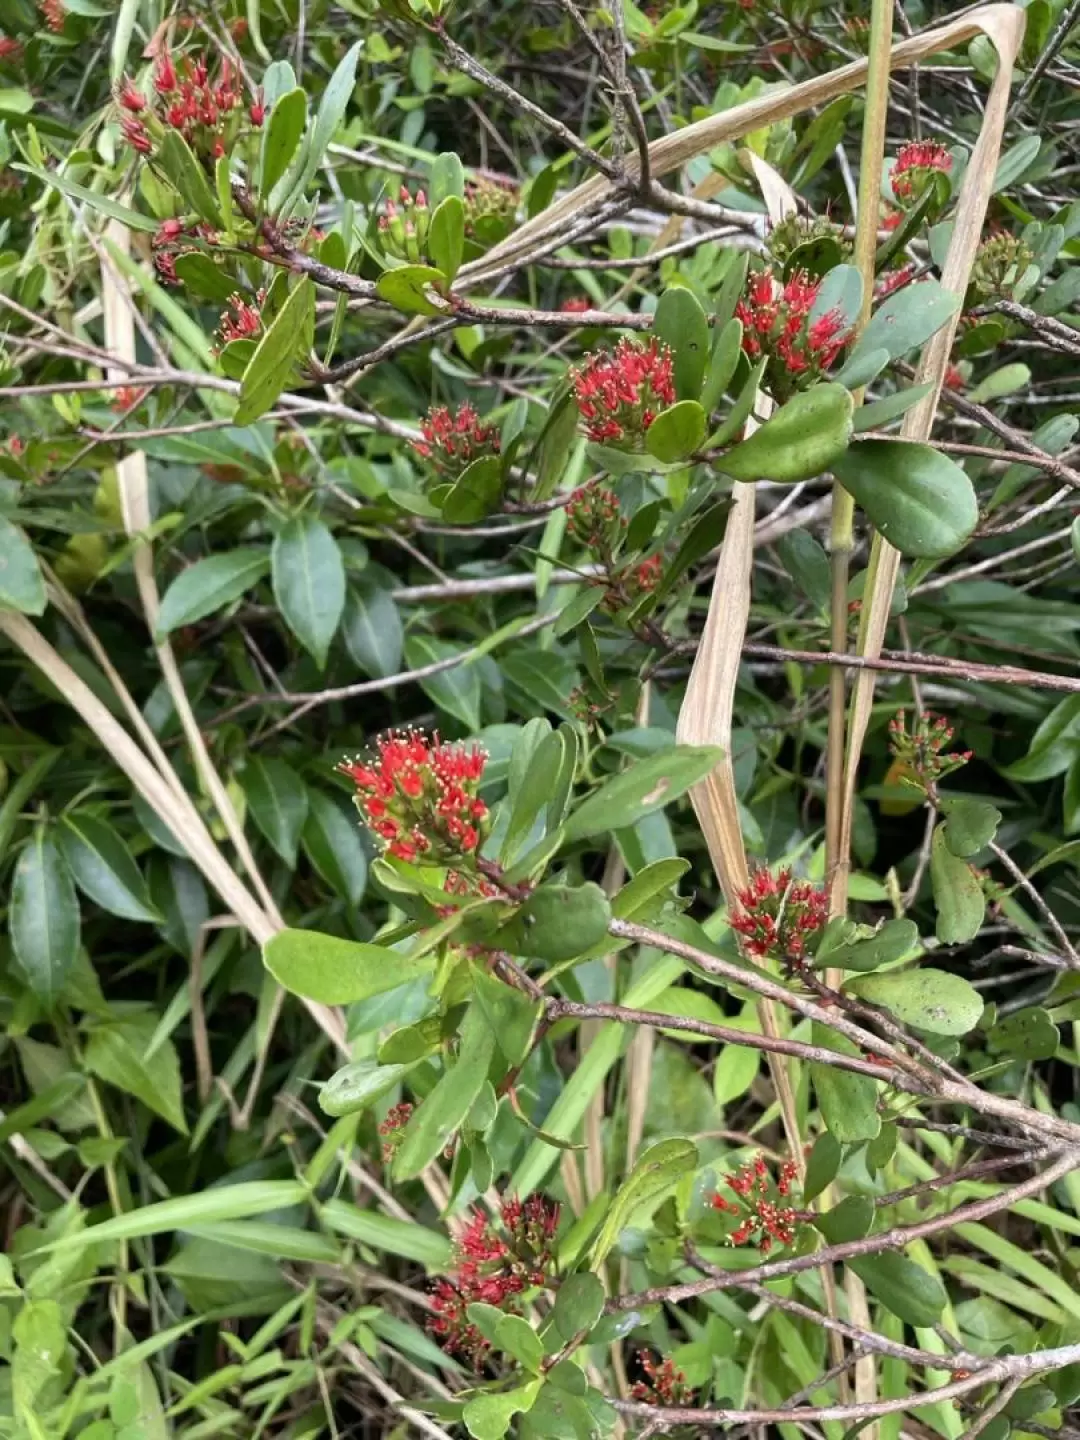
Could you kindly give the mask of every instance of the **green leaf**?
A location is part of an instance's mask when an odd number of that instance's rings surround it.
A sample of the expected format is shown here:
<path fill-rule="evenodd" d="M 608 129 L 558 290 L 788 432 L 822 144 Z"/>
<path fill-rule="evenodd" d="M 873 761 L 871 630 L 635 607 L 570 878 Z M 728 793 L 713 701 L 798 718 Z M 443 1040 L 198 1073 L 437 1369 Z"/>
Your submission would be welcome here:
<path fill-rule="evenodd" d="M 314 129 L 303 182 L 298 188 L 302 190 L 321 162 L 345 115 L 354 90 L 357 64 L 365 42 L 361 39 L 356 41 L 341 59 L 326 85 L 316 116 Z"/>
<path fill-rule="evenodd" d="M 341 618 L 345 602 L 345 571 L 340 549 L 328 528 L 312 514 L 303 514 L 287 521 L 276 534 L 271 553 L 272 584 L 276 601 L 289 628 L 321 669 L 325 667 L 328 650 Z"/>
<path fill-rule="evenodd" d="M 119 221 L 131 230 L 153 233 L 158 230 L 160 222 L 155 217 L 142 214 L 104 195 L 71 181 L 63 175 L 32 164 L 13 162 L 11 168 L 31 174 L 46 185 L 73 199 L 89 205 L 92 210 Z"/>
<path fill-rule="evenodd" d="M 603 1286 L 594 1273 L 580 1272 L 566 1278 L 557 1290 L 553 1312 L 553 1320 L 556 1329 L 564 1341 L 569 1342 L 579 1333 L 591 1330 L 602 1314 L 606 1298 Z"/>
<path fill-rule="evenodd" d="M 1044 780 L 1065 772 L 1080 752 L 1080 695 L 1070 695 L 1056 705 L 1036 729 L 1030 743 L 1027 755 L 1007 768 L 1005 772 L 1009 778 L 1027 782 Z"/>
<path fill-rule="evenodd" d="M 907 286 L 890 296 L 876 309 L 839 377 L 843 384 L 850 383 L 845 372 L 862 358 L 877 350 L 884 350 L 890 360 L 897 359 L 921 346 L 943 326 L 960 307 L 962 297 L 946 290 L 934 279 Z"/>
<path fill-rule="evenodd" d="M 826 1129 L 815 1141 L 808 1158 L 802 1192 L 803 1205 L 809 1205 L 831 1185 L 839 1170 L 843 1154 L 842 1146 L 832 1133 Z"/>
<path fill-rule="evenodd" d="M 967 397 L 972 403 L 985 404 L 1020 390 L 1026 390 L 1032 379 L 1030 367 L 1021 363 L 1013 363 L 998 368 L 989 374 L 969 392 Z"/>
<path fill-rule="evenodd" d="M 256 754 L 249 758 L 240 779 L 251 816 L 259 830 L 278 855 L 292 868 L 296 866 L 299 840 L 309 813 L 309 799 L 307 787 L 293 769 L 282 759 L 275 757 L 264 758 Z"/>
<path fill-rule="evenodd" d="M 792 483 L 812 478 L 830 467 L 845 450 L 852 432 L 853 398 L 843 386 L 833 383 L 822 383 L 797 394 L 751 436 L 735 446 L 714 463 L 724 473 L 743 481 L 763 479 L 784 483 Z"/>
<path fill-rule="evenodd" d="M 433 267 L 424 265 L 405 265 L 383 272 L 376 283 L 376 293 L 384 302 L 405 313 L 431 316 L 444 313 L 447 305 L 433 303 L 427 293 L 428 288 L 438 289 L 445 281 L 442 271 Z"/>
<path fill-rule="evenodd" d="M 328 1228 L 375 1249 L 411 1260 L 434 1271 L 446 1270 L 452 1261 L 452 1246 L 447 1238 L 412 1219 L 404 1220 L 359 1208 L 354 1204 L 338 1199 L 332 1199 L 321 1205 L 320 1220 Z"/>
<path fill-rule="evenodd" d="M 154 636 L 160 639 L 177 629 L 219 612 L 248 591 L 266 575 L 270 568 L 270 555 L 264 550 L 248 546 L 214 554 L 194 562 L 172 581 L 162 598 Z"/>
<path fill-rule="evenodd" d="M 399 1084 L 401 1080 L 412 1068 L 412 1064 L 379 1064 L 370 1059 L 353 1062 L 338 1070 L 319 1091 L 319 1106 L 324 1113 L 336 1117 L 361 1112 Z"/>
<path fill-rule="evenodd" d="M 464 249 L 465 215 L 463 202 L 457 195 L 448 195 L 436 205 L 431 215 L 427 241 L 427 252 L 435 266 L 441 271 L 448 283 L 452 283 L 461 264 Z"/>
<path fill-rule="evenodd" d="M 654 1143 L 640 1156 L 631 1173 L 616 1192 L 591 1252 L 591 1261 L 594 1267 L 599 1266 L 614 1247 L 621 1232 L 645 1206 L 653 1206 L 676 1185 L 683 1176 L 694 1170 L 698 1162 L 698 1148 L 688 1139 L 678 1137 Z"/>
<path fill-rule="evenodd" d="M 48 601 L 44 580 L 33 548 L 25 533 L 4 516 L 0 516 L 0 608 L 37 616 L 44 614 Z"/>
<path fill-rule="evenodd" d="M 853 417 L 855 433 L 881 428 L 904 414 L 928 394 L 932 387 L 929 383 L 914 385 L 857 408 Z"/>
<path fill-rule="evenodd" d="M 713 345 L 704 387 L 700 396 L 700 402 L 707 415 L 712 413 L 725 393 L 735 373 L 742 350 L 742 340 L 743 328 L 740 320 L 733 315 L 719 332 Z"/>
<path fill-rule="evenodd" d="M 420 681 L 421 688 L 440 709 L 459 720 L 470 732 L 480 729 L 481 684 L 479 671 L 475 664 L 463 663 L 447 670 L 427 677 Z M 405 658 L 409 668 L 420 668 L 462 653 L 464 648 L 461 644 L 437 639 L 428 635 L 415 633 L 408 636 L 405 646 Z"/>
<path fill-rule="evenodd" d="M 794 529 L 776 540 L 777 553 L 785 569 L 802 592 L 821 614 L 827 612 L 831 593 L 831 570 L 829 558 L 821 543 L 806 529 Z"/>
<path fill-rule="evenodd" d="M 135 862 L 119 834 L 103 820 L 85 811 L 76 810 L 65 813 L 56 832 L 60 849 L 78 887 L 92 900 L 111 913 L 130 920 L 159 923 L 162 917 L 152 905 L 142 877 Z"/>
<path fill-rule="evenodd" d="M 645 446 L 649 455 L 664 463 L 673 463 L 684 459 L 692 454 L 704 440 L 707 418 L 701 405 L 696 400 L 684 400 L 658 413 L 645 433 Z"/>
<path fill-rule="evenodd" d="M 912 968 L 869 975 L 845 983 L 844 990 L 872 1004 L 882 1006 L 904 1024 L 929 1033 L 944 1035 L 963 1035 L 973 1029 L 982 1015 L 984 1003 L 979 994 L 964 977 L 931 968 Z"/>
<path fill-rule="evenodd" d="M 862 275 L 857 265 L 847 263 L 833 266 L 824 276 L 811 309 L 810 320 L 814 321 L 835 310 L 840 312 L 846 327 L 850 328 L 856 323 L 860 314 L 864 288 Z"/>
<path fill-rule="evenodd" d="M 441 152 L 435 158 L 431 165 L 429 192 L 429 203 L 437 207 L 445 197 L 452 196 L 463 199 L 465 192 L 465 177 L 464 168 L 458 154 L 451 152 Z"/>
<path fill-rule="evenodd" d="M 678 400 L 696 401 L 700 398 L 706 367 L 709 360 L 709 329 L 704 310 L 694 294 L 686 288 L 671 285 L 661 295 L 655 312 L 653 333 L 672 350 L 675 390 Z"/>
<path fill-rule="evenodd" d="M 154 162 L 161 169 L 178 193 L 186 210 L 193 210 L 205 221 L 217 230 L 223 223 L 215 194 L 200 163 L 179 131 L 168 127 L 154 154 Z"/>
<path fill-rule="evenodd" d="M 1061 1036 L 1048 1010 L 1036 1006 L 1017 1011 L 991 1027 L 987 1035 L 987 1045 L 992 1052 L 1030 1061 L 1051 1059 L 1056 1055 Z"/>
<path fill-rule="evenodd" d="M 349 656 L 362 671 L 371 677 L 381 679 L 401 670 L 403 643 L 403 629 L 399 610 L 389 590 L 363 574 L 348 588 L 342 620 L 342 637 Z"/>
<path fill-rule="evenodd" d="M 188 1133 L 181 1097 L 181 1079 L 178 1055 L 171 1039 L 162 1041 L 147 1059 L 146 1053 L 157 1027 L 157 1017 L 148 1011 L 94 1026 L 86 1045 L 84 1055 L 86 1068 L 103 1081 L 133 1096 L 183 1134 Z"/>
<path fill-rule="evenodd" d="M 815 958 L 814 964 L 856 971 L 870 971 L 902 959 L 918 944 L 919 936 L 916 924 L 907 918 L 898 918 L 885 923 L 871 937 L 832 947 Z"/>
<path fill-rule="evenodd" d="M 863 1238 L 869 1232 L 874 1221 L 875 1209 L 873 1200 L 867 1196 L 853 1195 L 847 1197 L 827 1211 L 815 1217 L 813 1223 L 830 1245 Z"/>
<path fill-rule="evenodd" d="M 872 1295 L 892 1313 L 908 1324 L 919 1327 L 931 1327 L 940 1319 L 948 1299 L 946 1292 L 937 1278 L 905 1256 L 895 1252 L 884 1252 L 880 1254 L 849 1259 L 846 1263 L 858 1275 Z"/>
<path fill-rule="evenodd" d="M 1002 816 L 1001 812 L 989 802 L 962 797 L 940 801 L 939 808 L 946 817 L 943 830 L 945 844 L 953 855 L 963 858 L 969 858 L 976 855 L 994 840 Z"/>
<path fill-rule="evenodd" d="M 953 855 L 945 842 L 944 827 L 939 825 L 933 834 L 930 867 L 933 895 L 937 911 L 936 936 L 943 944 L 962 944 L 971 940 L 978 934 L 984 919 L 986 900 L 980 881 L 967 860 Z"/>
<path fill-rule="evenodd" d="M 488 1022 L 500 1050 L 511 1065 L 520 1064 L 524 1059 L 541 1012 L 540 1002 L 530 1000 L 518 990 L 505 984 L 480 967 L 475 967 L 473 973 L 476 996 L 487 1017 Z"/>
<path fill-rule="evenodd" d="M 821 1115 L 827 1129 L 840 1144 L 855 1144 L 875 1138 L 881 1129 L 881 1118 L 877 1110 L 878 1083 L 869 1077 L 838 1069 L 830 1065 L 813 1063 L 809 1068 Z M 854 1044 L 819 1022 L 812 1023 L 812 1042 L 842 1054 L 855 1055 L 859 1053 Z"/>
<path fill-rule="evenodd" d="M 316 871 L 331 888 L 351 905 L 358 905 L 365 889 L 368 870 L 366 853 L 361 838 L 358 824 L 346 814 L 336 800 L 322 791 L 310 790 L 308 798 L 309 809 L 301 837 L 304 851 Z"/>
<path fill-rule="evenodd" d="M 629 826 L 681 796 L 693 785 L 704 779 L 723 757 L 719 747 L 674 746 L 658 754 L 637 761 L 610 779 L 585 799 L 564 824 L 564 836 L 567 841 L 575 841 Z"/>
<path fill-rule="evenodd" d="M 931 445 L 897 440 L 859 440 L 831 463 L 831 470 L 886 540 L 907 557 L 936 558 L 954 554 L 972 534 L 980 517 L 974 488 L 962 468 Z"/>
<path fill-rule="evenodd" d="M 486 517 L 497 507 L 502 491 L 502 467 L 497 456 L 481 456 L 469 464 L 454 483 L 442 504 L 442 517 L 448 524 L 470 524 Z"/>
<path fill-rule="evenodd" d="M 234 422 L 237 427 L 247 426 L 266 413 L 276 402 L 292 376 L 297 365 L 310 349 L 314 330 L 315 286 L 306 275 L 298 282 L 260 339 L 244 373 Z"/>
<path fill-rule="evenodd" d="M 284 988 L 303 998 L 331 1005 L 347 1005 L 388 991 L 416 978 L 431 974 L 434 962 L 431 957 L 413 958 L 378 945 L 352 941 L 310 930 L 284 929 L 267 941 L 262 950 L 265 966 Z"/>
<path fill-rule="evenodd" d="M 307 1190 L 303 1182 L 290 1180 L 260 1180 L 211 1187 L 192 1194 L 175 1196 L 122 1214 L 62 1237 L 40 1248 L 49 1251 L 102 1244 L 166 1233 L 225 1220 L 241 1219 L 301 1204 L 307 1200 Z"/>
<path fill-rule="evenodd" d="M 399 1181 L 415 1178 L 435 1159 L 461 1124 L 486 1081 L 495 1048 L 495 1038 L 482 1007 L 474 1002 L 468 1009 L 461 1027 L 457 1058 L 445 1071 L 435 1087 L 413 1113 L 406 1126 L 393 1166 L 394 1178 Z"/>
<path fill-rule="evenodd" d="M 178 278 L 189 292 L 200 299 L 223 306 L 237 290 L 236 280 L 223 268 L 218 266 L 204 253 L 197 251 L 189 251 L 175 256 L 174 267 Z M 254 350 L 254 342 L 248 342 Z"/>
<path fill-rule="evenodd" d="M 530 1411 L 541 1389 L 543 1380 L 537 1379 L 510 1391 L 482 1393 L 467 1402 L 462 1413 L 462 1418 L 472 1440 L 499 1440 L 506 1434 L 515 1415 Z"/>
<path fill-rule="evenodd" d="M 56 1002 L 77 959 L 80 931 L 79 905 L 71 875 L 56 845 L 44 825 L 37 825 L 21 852 L 15 867 L 8 919 L 9 932 L 17 965 L 33 994 L 46 1003 Z"/>
<path fill-rule="evenodd" d="M 550 963 L 557 963 L 580 956 L 604 939 L 611 916 L 610 904 L 602 889 L 592 881 L 583 885 L 545 884 L 533 892 L 510 922 L 496 933 L 493 943 L 512 954 L 532 956 Z"/>
<path fill-rule="evenodd" d="M 505 1314 L 500 1316 L 495 1335 L 495 1345 L 519 1363 L 522 1367 L 535 1373 L 539 1370 L 544 1358 L 544 1347 L 539 1337 L 525 1319 L 513 1314 Z"/>
<path fill-rule="evenodd" d="M 274 105 L 264 131 L 261 156 L 260 193 L 265 206 L 274 187 L 292 161 L 307 125 L 307 96 L 302 88 L 297 87 L 280 96 Z"/>

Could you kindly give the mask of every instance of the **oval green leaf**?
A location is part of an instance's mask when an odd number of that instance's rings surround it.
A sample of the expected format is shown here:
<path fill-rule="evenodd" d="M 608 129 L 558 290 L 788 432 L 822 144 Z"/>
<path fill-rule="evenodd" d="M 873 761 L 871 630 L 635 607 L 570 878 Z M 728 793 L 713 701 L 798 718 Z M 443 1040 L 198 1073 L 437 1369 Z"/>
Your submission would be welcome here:
<path fill-rule="evenodd" d="M 160 640 L 176 629 L 190 624 L 222 610 L 248 591 L 266 575 L 270 568 L 270 555 L 265 551 L 248 546 L 205 557 L 189 566 L 171 582 L 162 599 L 154 635 Z"/>
<path fill-rule="evenodd" d="M 979 994 L 964 977 L 931 968 L 916 968 L 864 976 L 844 984 L 845 991 L 887 1010 L 902 1023 L 929 1033 L 952 1036 L 966 1034 L 974 1028 L 982 1015 L 984 1003 Z"/>
<path fill-rule="evenodd" d="M 809 479 L 830 468 L 846 448 L 852 432 L 853 398 L 847 389 L 836 383 L 823 383 L 797 394 L 751 436 L 735 446 L 716 462 L 718 469 L 736 479 L 747 481 L 765 479 L 783 483 L 792 483 Z"/>
<path fill-rule="evenodd" d="M 434 959 L 430 957 L 415 959 L 377 945 L 350 941 L 311 930 L 283 929 L 263 946 L 263 958 L 267 969 L 284 988 L 297 996 L 324 1004 L 350 1004 L 387 991 L 432 971 Z"/>
<path fill-rule="evenodd" d="M 972 534 L 980 517 L 975 492 L 963 468 L 928 444 L 883 439 L 857 441 L 830 464 L 836 478 L 858 503 L 883 537 L 906 557 L 937 558 L 953 554 Z"/>

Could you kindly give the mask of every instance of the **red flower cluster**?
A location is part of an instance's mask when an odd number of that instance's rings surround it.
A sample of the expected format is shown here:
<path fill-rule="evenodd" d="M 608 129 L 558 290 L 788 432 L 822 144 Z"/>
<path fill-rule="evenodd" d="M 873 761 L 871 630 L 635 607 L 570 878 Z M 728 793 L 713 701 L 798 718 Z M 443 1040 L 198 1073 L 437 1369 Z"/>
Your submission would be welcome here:
<path fill-rule="evenodd" d="M 168 128 L 178 131 L 196 154 L 210 163 L 228 152 L 242 125 L 245 102 L 238 73 L 229 57 L 222 58 L 216 76 L 211 80 L 205 59 L 183 56 L 177 62 L 167 48 L 159 56 L 153 72 L 154 105 L 125 76 L 117 92 L 117 102 L 125 113 L 120 124 L 125 139 L 138 153 L 149 154 Z M 265 106 L 259 93 L 247 108 L 246 120 L 258 129 L 265 116 Z"/>
<path fill-rule="evenodd" d="M 197 246 L 189 242 L 194 239 L 200 239 L 211 244 L 216 238 L 216 232 L 209 226 L 201 222 L 186 226 L 181 220 L 173 218 L 162 222 L 151 238 L 151 247 L 155 267 L 161 279 L 170 284 L 179 284 L 179 279 L 175 267 L 175 262 L 178 255 L 194 250 Z"/>
<path fill-rule="evenodd" d="M 466 401 L 453 412 L 446 406 L 433 406 L 421 422 L 422 439 L 413 443 L 414 450 L 431 464 L 443 478 L 456 479 L 475 460 L 484 456 L 499 455 L 501 447 L 499 432 L 495 427 L 483 424 L 476 409 Z"/>
<path fill-rule="evenodd" d="M 670 1356 L 657 1363 L 648 1352 L 639 1352 L 638 1359 L 645 1376 L 645 1380 L 635 1382 L 630 1388 L 630 1398 L 641 1403 L 660 1406 L 680 1406 L 692 1403 L 695 1393 L 694 1389 L 687 1384 L 685 1373 L 676 1367 Z"/>
<path fill-rule="evenodd" d="M 412 1115 L 414 1107 L 410 1102 L 401 1102 L 391 1108 L 378 1128 L 378 1132 L 383 1141 L 382 1156 L 384 1162 L 391 1161 L 402 1141 L 404 1128 Z"/>
<path fill-rule="evenodd" d="M 61 0 L 39 0 L 39 10 L 46 25 L 51 32 L 59 34 L 63 31 L 67 12 Z"/>
<path fill-rule="evenodd" d="M 935 173 L 948 174 L 952 168 L 952 157 L 942 144 L 931 141 L 913 141 L 904 146 L 898 154 L 891 171 L 891 188 L 896 199 L 904 205 L 919 201 Z"/>
<path fill-rule="evenodd" d="M 890 752 L 910 783 L 927 790 L 938 781 L 970 761 L 973 755 L 972 750 L 945 752 L 945 747 L 953 740 L 954 730 L 944 718 L 925 711 L 916 718 L 912 731 L 908 733 L 904 711 L 899 711 L 889 723 L 889 744 Z"/>
<path fill-rule="evenodd" d="M 879 276 L 874 288 L 874 298 L 880 301 L 903 288 L 913 279 L 916 267 L 913 262 L 890 270 Z"/>
<path fill-rule="evenodd" d="M 0 34 L 0 63 L 6 62 L 14 64 L 21 58 L 23 51 L 22 44 L 15 38 Z"/>
<path fill-rule="evenodd" d="M 116 413 L 124 414 L 135 408 L 142 400 L 148 392 L 146 388 L 131 386 L 122 386 L 115 391 L 110 407 Z"/>
<path fill-rule="evenodd" d="M 359 792 L 355 800 L 371 832 L 384 843 L 390 855 L 411 862 L 422 856 L 434 863 L 458 863 L 474 854 L 480 843 L 489 810 L 476 793 L 488 758 L 482 749 L 442 743 L 436 734 L 429 738 L 413 730 L 379 737 L 376 757 L 370 764 L 359 760 L 344 762 L 337 768 L 354 781 Z"/>
<path fill-rule="evenodd" d="M 218 331 L 220 346 L 224 346 L 232 341 L 242 339 L 255 339 L 261 335 L 263 327 L 259 309 L 248 303 L 240 293 L 234 293 L 229 298 L 226 309 L 221 313 Z M 260 305 L 265 300 L 265 290 L 259 290 L 255 298 Z"/>
<path fill-rule="evenodd" d="M 808 882 L 793 880 L 790 869 L 783 869 L 775 875 L 763 867 L 755 872 L 748 887 L 737 896 L 737 909 L 731 919 L 731 927 L 743 937 L 744 948 L 751 956 L 775 958 L 797 966 L 806 959 L 808 942 L 827 924 L 829 905 L 827 889 L 817 889 Z"/>
<path fill-rule="evenodd" d="M 594 308 L 593 302 L 585 296 L 575 296 L 567 299 L 561 303 L 559 308 L 561 313 L 584 313 Z"/>
<path fill-rule="evenodd" d="M 523 1201 L 507 1198 L 501 1207 L 502 1234 L 488 1217 L 476 1212 L 455 1244 L 454 1266 L 449 1275 L 435 1282 L 433 1297 L 433 1315 L 427 1326 L 447 1349 L 469 1360 L 477 1370 L 481 1368 L 489 1345 L 467 1316 L 468 1305 L 477 1302 L 513 1309 L 506 1303 L 531 1287 L 544 1286 L 554 1265 L 553 1242 L 560 1215 L 559 1204 L 535 1193 Z"/>
<path fill-rule="evenodd" d="M 954 363 L 947 366 L 943 379 L 943 383 L 946 388 L 953 390 L 961 390 L 966 388 L 967 382 L 963 373 Z"/>
<path fill-rule="evenodd" d="M 650 593 L 656 589 L 662 579 L 663 567 L 663 556 L 658 552 L 640 563 L 631 572 L 631 583 L 638 594 Z"/>
<path fill-rule="evenodd" d="M 756 1245 L 764 1256 L 768 1254 L 774 1242 L 785 1245 L 794 1243 L 795 1227 L 800 1215 L 794 1207 L 783 1202 L 789 1198 L 792 1185 L 798 1178 L 798 1166 L 794 1160 L 783 1162 L 774 1183 L 765 1159 L 759 1155 L 725 1180 L 728 1186 L 738 1199 L 732 1200 L 719 1193 L 713 1195 L 712 1204 L 717 1211 L 740 1218 L 737 1226 L 727 1237 L 728 1243 L 738 1246 L 750 1243 Z"/>
<path fill-rule="evenodd" d="M 769 378 L 778 399 L 784 399 L 800 385 L 812 383 L 830 368 L 847 341 L 849 332 L 841 312 L 835 308 L 812 320 L 810 315 L 822 283 L 802 271 L 796 271 L 783 284 L 774 277 L 770 268 L 751 275 L 745 294 L 737 304 L 735 313 L 743 326 L 742 348 L 753 362 L 765 354 L 771 360 Z"/>
<path fill-rule="evenodd" d="M 581 368 L 571 372 L 574 395 L 588 438 L 594 442 L 614 444 L 622 448 L 640 448 L 644 435 L 661 410 L 675 403 L 672 351 L 654 338 L 645 343 L 623 337 L 613 352 L 599 351 L 587 356 Z"/>

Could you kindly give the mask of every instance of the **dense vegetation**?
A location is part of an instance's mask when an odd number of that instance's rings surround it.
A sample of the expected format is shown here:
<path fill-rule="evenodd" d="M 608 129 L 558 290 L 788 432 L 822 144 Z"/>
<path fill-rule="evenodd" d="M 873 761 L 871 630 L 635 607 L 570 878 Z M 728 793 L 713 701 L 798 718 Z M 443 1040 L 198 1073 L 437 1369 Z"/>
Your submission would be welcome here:
<path fill-rule="evenodd" d="M 4 865 L 0 1068 L 0 1433 L 28 1440 L 374 1435 L 577 1437 L 713 1432 L 841 1437 L 1080 1435 L 1080 839 L 1079 526 L 1080 201 L 1074 201 L 1080 6 L 746 0 L 606 8 L 581 1 L 6 1 L 0 9 L 0 666 L 0 856 Z"/>

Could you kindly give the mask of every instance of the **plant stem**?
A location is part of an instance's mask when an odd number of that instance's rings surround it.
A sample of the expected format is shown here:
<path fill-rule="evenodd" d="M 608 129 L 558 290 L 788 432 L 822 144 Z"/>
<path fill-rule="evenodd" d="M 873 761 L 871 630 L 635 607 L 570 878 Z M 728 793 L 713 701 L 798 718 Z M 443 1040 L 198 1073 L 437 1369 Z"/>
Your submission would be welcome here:
<path fill-rule="evenodd" d="M 865 115 L 862 135 L 854 257 L 863 281 L 862 301 L 853 336 L 857 339 L 869 320 L 873 295 L 878 214 L 888 107 L 888 80 L 892 30 L 892 0 L 872 0 Z M 826 863 L 833 914 L 844 914 L 847 902 L 847 862 L 841 852 L 846 720 L 846 689 L 843 671 L 831 672 L 827 753 Z M 853 538 L 854 501 L 838 482 L 834 482 L 830 542 L 832 575 L 831 598 L 831 647 L 834 652 L 846 652 L 848 640 L 848 589 Z M 855 404 L 862 403 L 862 390 L 855 393 Z"/>

